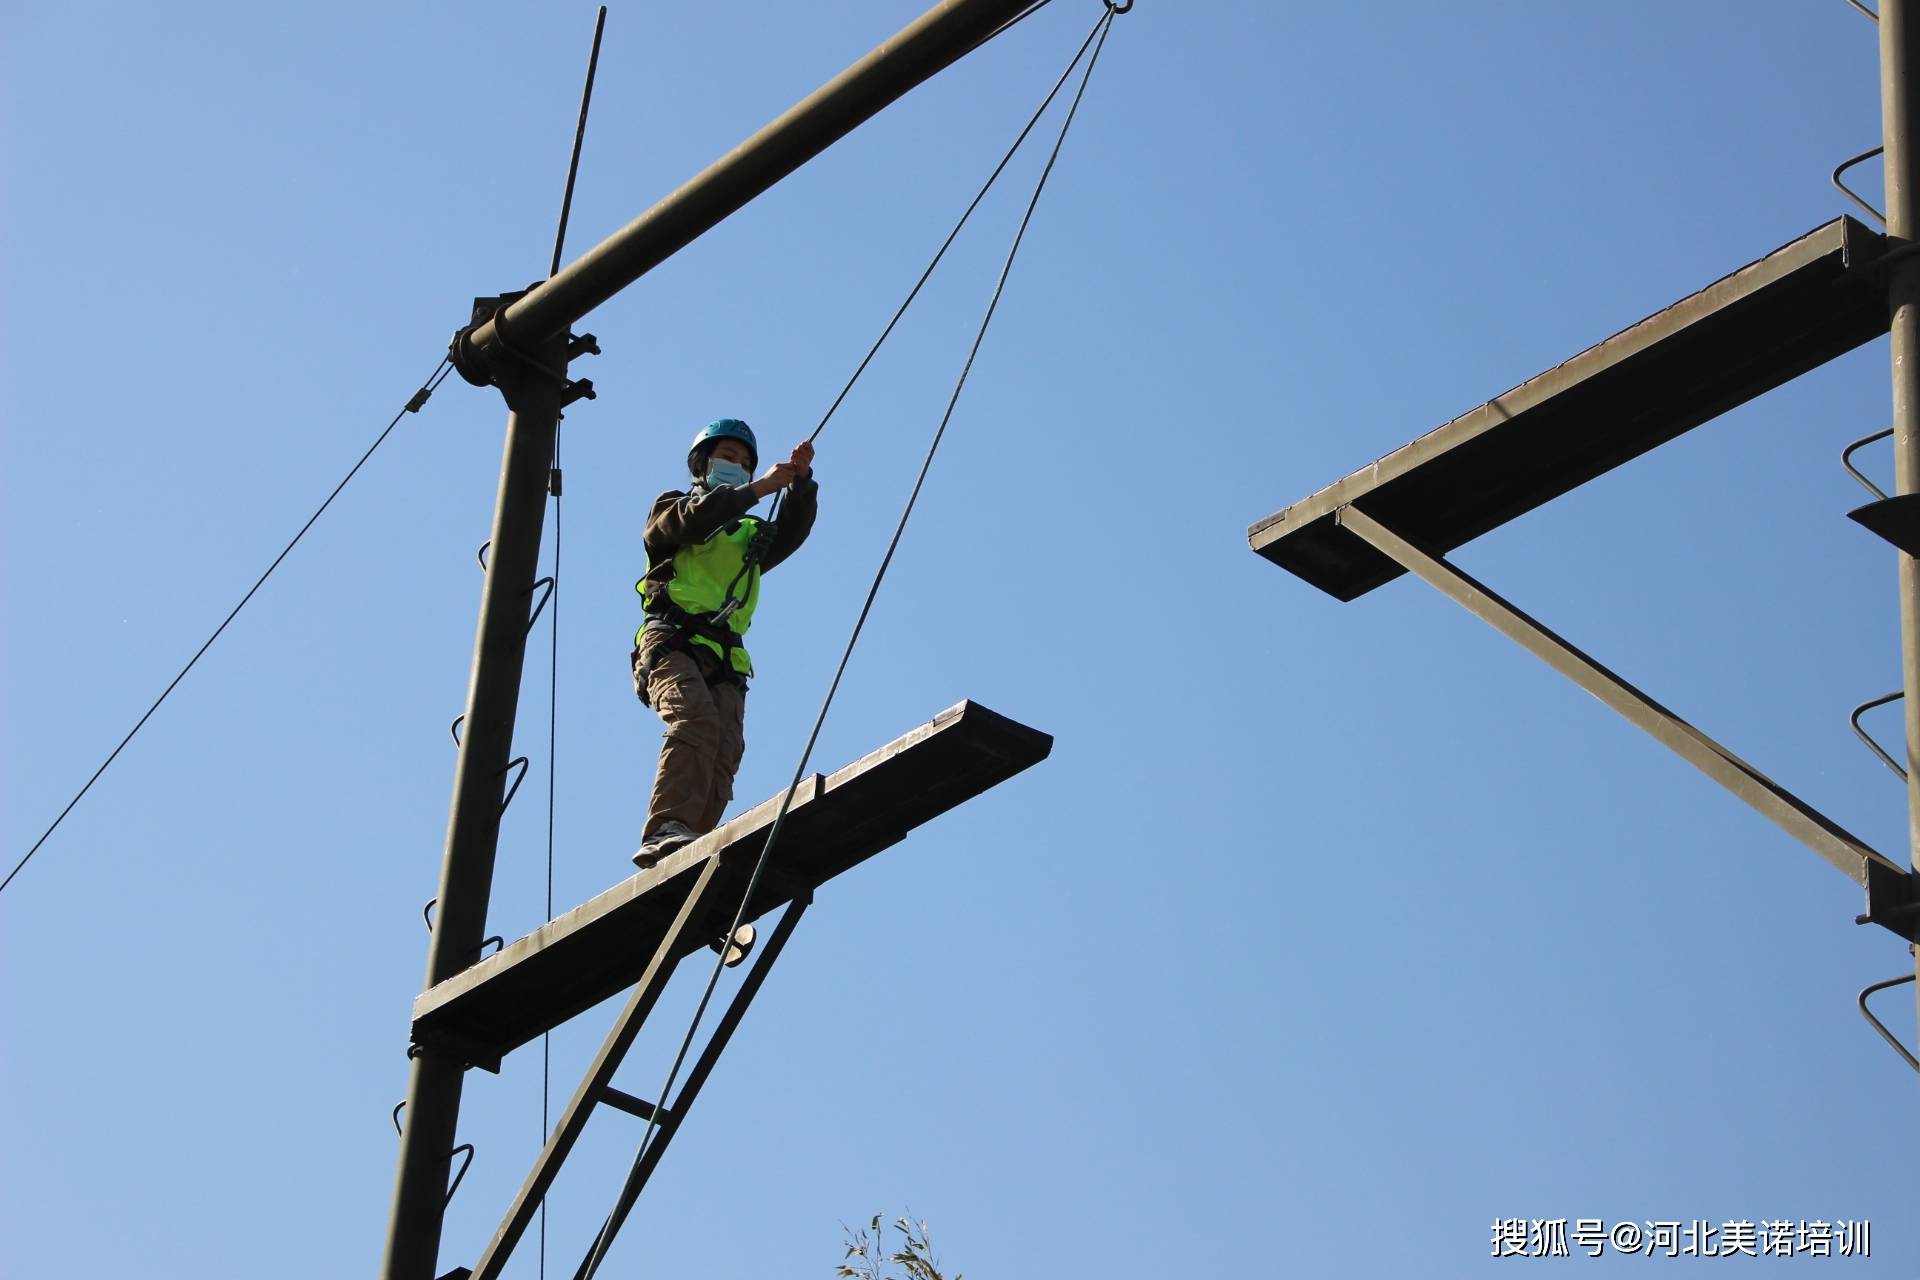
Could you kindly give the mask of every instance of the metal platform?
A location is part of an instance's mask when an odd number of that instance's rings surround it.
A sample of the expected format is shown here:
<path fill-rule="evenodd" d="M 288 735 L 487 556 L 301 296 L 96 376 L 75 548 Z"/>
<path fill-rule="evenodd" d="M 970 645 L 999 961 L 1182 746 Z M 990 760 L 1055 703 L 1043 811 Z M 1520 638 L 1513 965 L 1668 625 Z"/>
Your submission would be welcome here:
<path fill-rule="evenodd" d="M 1842 216 L 1249 528 L 1253 550 L 1342 600 L 1350 600 L 1400 575 L 1402 567 L 1339 524 L 1335 513 L 1351 503 L 1429 552 L 1442 554 L 1888 331 L 1888 314 L 1883 274 L 1869 269 L 1887 250 L 1883 236 Z"/>
<path fill-rule="evenodd" d="M 639 981 L 709 860 L 718 860 L 711 887 L 675 945 L 671 961 L 697 951 L 724 932 L 781 802 L 776 795 L 709 834 L 422 994 L 414 1003 L 413 1042 L 458 1054 L 474 1065 L 495 1066 L 501 1056 Z M 1052 737 L 973 703 L 964 702 L 832 775 L 803 779 L 774 854 L 745 917 L 752 921 L 900 841 L 909 831 L 1046 758 Z"/>

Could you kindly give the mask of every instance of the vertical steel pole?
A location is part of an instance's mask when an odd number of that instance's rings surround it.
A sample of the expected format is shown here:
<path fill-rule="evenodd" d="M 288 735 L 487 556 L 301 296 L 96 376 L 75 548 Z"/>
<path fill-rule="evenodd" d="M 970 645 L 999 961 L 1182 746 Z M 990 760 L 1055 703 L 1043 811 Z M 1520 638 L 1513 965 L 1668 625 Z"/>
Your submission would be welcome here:
<path fill-rule="evenodd" d="M 483 939 L 524 657 L 529 603 L 536 572 L 547 496 L 547 477 L 562 399 L 564 335 L 535 353 L 552 373 L 520 365 L 501 383 L 510 411 L 433 930 L 425 981 L 429 988 L 473 964 Z M 435 1280 L 440 1240 L 465 1064 L 438 1052 L 422 1050 L 412 1064 L 383 1270 L 384 1280 Z"/>
<path fill-rule="evenodd" d="M 1897 242 L 1910 244 L 1920 239 L 1920 169 L 1916 169 L 1916 145 L 1920 145 L 1920 100 L 1915 97 L 1913 75 L 1920 66 L 1920 19 L 1909 0 L 1881 0 L 1879 22 L 1885 183 L 1888 232 Z M 1910 258 L 1893 267 L 1889 287 L 1896 493 L 1920 493 L 1920 262 Z M 1920 869 L 1920 560 L 1898 551 L 1909 817 L 1910 859 Z"/>

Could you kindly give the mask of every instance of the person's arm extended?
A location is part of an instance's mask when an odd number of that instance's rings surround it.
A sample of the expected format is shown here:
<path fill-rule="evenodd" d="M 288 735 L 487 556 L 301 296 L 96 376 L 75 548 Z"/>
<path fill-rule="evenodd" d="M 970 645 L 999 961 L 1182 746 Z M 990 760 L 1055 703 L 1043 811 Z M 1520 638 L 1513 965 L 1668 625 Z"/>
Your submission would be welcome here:
<path fill-rule="evenodd" d="M 781 513 L 775 524 L 774 535 L 762 562 L 762 570 L 769 570 L 782 562 L 804 543 L 813 525 L 817 512 L 818 483 L 809 475 L 789 487 L 783 500 Z"/>
<path fill-rule="evenodd" d="M 701 543 L 724 526 L 744 516 L 758 499 L 750 486 L 720 487 L 698 494 L 671 491 L 661 494 L 653 504 L 644 532 L 646 546 L 670 549 Z"/>

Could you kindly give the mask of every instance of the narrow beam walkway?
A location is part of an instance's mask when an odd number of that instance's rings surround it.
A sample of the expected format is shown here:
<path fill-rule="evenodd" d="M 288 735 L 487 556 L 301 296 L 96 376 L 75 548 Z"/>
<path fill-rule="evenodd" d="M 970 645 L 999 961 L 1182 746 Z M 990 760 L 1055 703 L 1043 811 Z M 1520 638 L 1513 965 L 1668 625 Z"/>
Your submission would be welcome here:
<path fill-rule="evenodd" d="M 725 930 L 781 803 L 777 794 L 718 829 L 417 997 L 413 1014 L 412 1041 L 463 1057 L 471 1065 L 495 1069 L 503 1055 L 636 982 L 709 859 L 719 859 L 713 891 L 704 896 L 702 919 L 690 922 L 674 960 L 701 949 Z M 745 916 L 751 922 L 905 838 L 908 832 L 1046 758 L 1052 737 L 968 701 L 828 776 L 813 775 L 801 782 L 774 855 Z"/>
<path fill-rule="evenodd" d="M 1833 220 L 1249 528 L 1251 549 L 1341 600 L 1351 600 L 1400 575 L 1404 568 L 1338 524 L 1337 512 L 1350 503 L 1432 554 L 1440 555 L 1888 331 L 1883 237 L 1849 217 Z"/>

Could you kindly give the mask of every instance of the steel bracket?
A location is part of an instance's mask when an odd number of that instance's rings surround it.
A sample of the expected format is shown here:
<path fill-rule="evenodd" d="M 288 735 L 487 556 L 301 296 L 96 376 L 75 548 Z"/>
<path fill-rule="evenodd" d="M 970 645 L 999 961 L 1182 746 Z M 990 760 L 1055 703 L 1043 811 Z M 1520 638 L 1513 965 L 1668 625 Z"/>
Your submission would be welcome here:
<path fill-rule="evenodd" d="M 596 398 L 591 380 L 568 380 L 563 370 L 573 359 L 602 353 L 594 334 L 573 335 L 566 332 L 528 352 L 516 348 L 498 321 L 506 308 L 541 286 L 537 281 L 526 289 L 473 299 L 469 322 L 454 333 L 449 345 L 449 361 L 464 380 L 475 386 L 500 385 L 525 368 L 562 386 L 562 408 L 581 399 Z M 492 322 L 493 342 L 484 348 L 473 341 L 474 331 Z"/>
<path fill-rule="evenodd" d="M 1867 910 L 1855 918 L 1855 924 L 1878 924 L 1911 943 L 1920 943 L 1920 874 L 1893 870 L 1870 860 L 1867 864 L 1866 890 Z"/>
<path fill-rule="evenodd" d="M 1910 493 L 1884 498 L 1848 512 L 1848 517 L 1909 556 L 1920 556 L 1920 493 Z"/>
<path fill-rule="evenodd" d="M 657 945 L 651 961 L 562 1115 L 501 1223 L 470 1273 L 482 1280 L 496 1280 L 597 1105 L 605 1104 L 649 1120 L 653 1133 L 602 1232 L 617 1233 L 638 1194 L 667 1147 L 811 899 L 811 894 L 791 902 L 671 1103 L 652 1104 L 613 1087 L 611 1080 L 673 972 L 676 941 L 702 915 L 721 860 L 711 857 L 681 902 L 674 920 Z"/>
<path fill-rule="evenodd" d="M 458 1060 L 463 1066 L 482 1070 L 498 1075 L 502 1066 L 500 1055 L 449 1028 L 435 1028 L 427 1036 L 410 1046 L 409 1057 L 421 1052 L 441 1054 Z"/>

